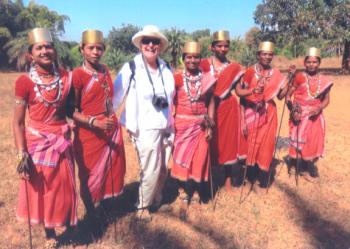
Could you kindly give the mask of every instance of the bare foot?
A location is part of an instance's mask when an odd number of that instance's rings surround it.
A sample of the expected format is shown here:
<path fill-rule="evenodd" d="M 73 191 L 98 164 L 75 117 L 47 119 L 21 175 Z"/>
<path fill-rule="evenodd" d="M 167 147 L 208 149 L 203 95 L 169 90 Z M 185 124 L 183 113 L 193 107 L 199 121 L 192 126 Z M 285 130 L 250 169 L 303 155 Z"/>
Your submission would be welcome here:
<path fill-rule="evenodd" d="M 225 189 L 227 192 L 231 192 L 232 190 L 231 178 L 230 177 L 226 177 L 225 182 Z"/>

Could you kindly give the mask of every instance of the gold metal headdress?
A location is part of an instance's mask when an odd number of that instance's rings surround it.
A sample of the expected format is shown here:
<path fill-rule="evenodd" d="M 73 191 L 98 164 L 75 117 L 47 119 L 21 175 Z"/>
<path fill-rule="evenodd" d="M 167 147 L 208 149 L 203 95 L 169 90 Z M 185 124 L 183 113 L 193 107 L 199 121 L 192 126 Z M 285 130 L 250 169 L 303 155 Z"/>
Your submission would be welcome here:
<path fill-rule="evenodd" d="M 228 41 L 230 40 L 230 36 L 228 31 L 224 30 L 219 30 L 221 31 L 217 31 L 213 33 L 213 42 L 216 41 Z"/>
<path fill-rule="evenodd" d="M 97 30 L 87 30 L 83 32 L 82 37 L 82 42 L 83 44 L 94 43 L 103 43 L 104 45 L 103 33 L 101 31 Z"/>
<path fill-rule="evenodd" d="M 310 47 L 312 48 L 308 48 L 306 55 L 307 56 L 314 56 L 320 58 L 321 58 L 321 51 L 320 49 L 315 47 Z"/>
<path fill-rule="evenodd" d="M 28 39 L 29 45 L 32 45 L 36 43 L 45 42 L 51 42 L 52 44 L 53 40 L 51 34 L 49 30 L 50 29 L 44 28 L 36 28 L 34 29 L 28 33 Z"/>
<path fill-rule="evenodd" d="M 269 41 L 262 41 L 264 42 L 260 42 L 259 46 L 258 51 L 263 51 L 274 52 L 274 43 L 273 43 Z"/>
<path fill-rule="evenodd" d="M 183 53 L 189 53 L 196 54 L 200 54 L 201 50 L 201 47 L 199 43 L 198 42 L 190 41 L 191 42 L 186 42 L 182 50 Z"/>

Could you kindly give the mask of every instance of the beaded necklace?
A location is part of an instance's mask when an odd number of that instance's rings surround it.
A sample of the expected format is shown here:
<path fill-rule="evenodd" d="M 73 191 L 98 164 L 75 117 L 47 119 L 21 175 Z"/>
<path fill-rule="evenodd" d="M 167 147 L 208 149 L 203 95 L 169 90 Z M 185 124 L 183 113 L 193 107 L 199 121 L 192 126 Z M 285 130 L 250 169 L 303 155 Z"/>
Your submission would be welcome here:
<path fill-rule="evenodd" d="M 214 63 L 214 59 L 212 56 L 211 60 L 210 69 L 211 74 L 216 77 L 220 75 L 223 70 L 229 65 L 229 61 L 228 63 L 227 61 L 223 63 L 220 67 L 216 68 L 215 69 Z"/>
<path fill-rule="evenodd" d="M 202 89 L 202 81 L 201 83 L 202 77 L 202 73 L 203 72 L 199 71 L 198 75 L 194 76 L 186 74 L 186 73 L 185 69 L 183 72 L 183 76 L 184 88 L 187 96 L 191 103 L 198 101 L 201 95 Z M 195 90 L 195 94 L 193 97 L 190 89 Z"/>
<path fill-rule="evenodd" d="M 273 69 L 269 69 L 266 75 L 263 74 L 258 64 L 255 64 L 255 72 L 256 72 L 255 74 L 257 78 L 258 82 L 262 81 L 262 84 L 265 85 L 267 81 L 269 81 L 272 75 L 273 71 Z"/>
<path fill-rule="evenodd" d="M 34 89 L 36 95 L 40 102 L 43 102 L 44 106 L 47 107 L 50 105 L 57 107 L 57 102 L 59 102 L 61 98 L 62 95 L 63 85 L 61 78 L 55 66 L 53 64 L 54 74 L 54 79 L 53 81 L 48 83 L 44 83 L 39 75 L 35 66 L 35 65 L 30 68 L 29 75 L 31 79 L 34 83 L 35 84 Z M 56 96 L 54 100 L 50 100 L 46 99 L 43 95 L 43 91 L 45 91 L 49 92 L 55 89 L 58 88 L 58 91 Z"/>
<path fill-rule="evenodd" d="M 320 93 L 321 84 L 321 80 L 318 73 L 317 76 L 317 80 L 318 78 L 317 87 L 315 93 L 312 93 L 310 87 L 310 78 L 307 73 L 306 75 L 305 73 L 307 81 L 305 82 L 308 84 L 306 84 L 308 96 L 312 98 L 312 99 L 316 99 Z"/>

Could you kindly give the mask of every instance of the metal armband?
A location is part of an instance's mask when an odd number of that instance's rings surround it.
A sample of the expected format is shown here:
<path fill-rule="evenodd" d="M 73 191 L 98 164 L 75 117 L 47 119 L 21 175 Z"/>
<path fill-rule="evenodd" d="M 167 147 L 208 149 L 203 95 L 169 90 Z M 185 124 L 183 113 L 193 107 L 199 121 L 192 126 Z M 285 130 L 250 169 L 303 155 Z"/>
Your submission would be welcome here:
<path fill-rule="evenodd" d="M 16 97 L 15 102 L 16 105 L 21 105 L 26 106 L 27 102 L 23 99 L 17 99 Z"/>

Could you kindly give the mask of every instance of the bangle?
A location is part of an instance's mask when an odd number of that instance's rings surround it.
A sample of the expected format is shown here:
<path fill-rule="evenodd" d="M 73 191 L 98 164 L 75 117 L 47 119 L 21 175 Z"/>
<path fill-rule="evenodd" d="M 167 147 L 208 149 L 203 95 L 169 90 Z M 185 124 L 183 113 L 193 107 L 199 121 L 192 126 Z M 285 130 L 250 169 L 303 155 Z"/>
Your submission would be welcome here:
<path fill-rule="evenodd" d="M 96 118 L 97 117 L 90 117 L 88 121 L 88 124 L 90 128 L 93 128 L 93 123 Z"/>
<path fill-rule="evenodd" d="M 17 163 L 18 165 L 20 163 L 27 153 L 26 151 L 18 151 L 16 155 Z"/>

